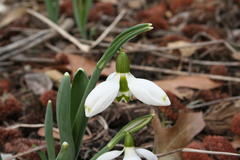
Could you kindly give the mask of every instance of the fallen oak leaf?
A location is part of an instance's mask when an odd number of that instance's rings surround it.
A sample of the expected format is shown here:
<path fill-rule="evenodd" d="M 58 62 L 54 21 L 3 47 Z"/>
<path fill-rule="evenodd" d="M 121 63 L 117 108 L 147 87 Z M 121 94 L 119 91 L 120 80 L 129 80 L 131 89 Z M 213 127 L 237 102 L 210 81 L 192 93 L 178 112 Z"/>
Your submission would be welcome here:
<path fill-rule="evenodd" d="M 240 60 L 240 52 L 234 52 L 232 55 L 232 57 L 236 60 Z"/>
<path fill-rule="evenodd" d="M 57 140 L 61 140 L 60 139 L 59 129 L 57 128 L 53 128 L 53 138 Z M 44 137 L 45 137 L 45 130 L 43 126 L 41 129 L 40 127 L 37 133 L 39 136 Z M 84 135 L 83 139 L 84 141 L 87 140 L 91 139 L 93 137 L 89 135 Z"/>
<path fill-rule="evenodd" d="M 167 44 L 167 47 L 172 48 L 179 47 L 179 49 L 178 49 L 180 52 L 181 56 L 185 57 L 189 57 L 195 53 L 195 52 L 198 48 L 193 46 L 191 47 L 183 47 L 190 44 L 191 44 L 191 43 L 184 41 L 180 40 L 180 41 L 171 42 Z M 181 48 L 182 47 L 184 48 Z"/>
<path fill-rule="evenodd" d="M 9 10 L 1 20 L 0 24 L 0 28 L 7 26 L 9 24 L 17 19 L 21 17 L 23 17 L 24 14 L 26 14 L 26 8 L 19 7 L 21 8 L 17 8 Z"/>
<path fill-rule="evenodd" d="M 169 128 L 162 127 L 162 125 L 160 121 L 158 116 L 155 115 L 152 121 L 152 124 L 154 132 L 155 132 L 154 137 L 154 149 L 155 153 L 163 153 L 176 149 L 181 148 L 185 146 L 205 127 L 205 123 L 203 119 L 203 115 L 202 112 L 193 112 L 190 111 L 186 112 L 181 112 L 178 119 L 175 124 L 175 125 Z M 176 159 L 180 159 L 179 155 L 177 154 L 173 154 L 175 155 L 171 155 L 161 158 L 163 160 Z"/>
<path fill-rule="evenodd" d="M 180 89 L 183 88 L 195 89 L 202 90 L 208 90 L 220 87 L 222 84 L 223 83 L 213 81 L 206 77 L 200 76 L 179 76 L 174 79 L 170 79 L 157 81 L 154 82 L 162 88 L 162 89 L 167 90 L 171 92 L 177 96 L 178 98 L 182 99 L 186 97 L 187 94 L 188 96 L 187 90 L 184 90 L 184 92 L 181 92 Z"/>
<path fill-rule="evenodd" d="M 59 131 L 57 128 L 54 128 L 53 131 L 53 138 L 59 140 L 60 140 L 60 136 Z M 39 136 L 44 137 L 45 137 L 45 130 L 43 126 L 41 129 L 40 127 L 37 133 Z"/>
<path fill-rule="evenodd" d="M 96 62 L 95 61 L 90 59 L 83 56 L 72 54 L 68 53 L 70 54 L 64 54 L 68 60 L 69 64 L 67 64 L 67 68 L 72 72 L 73 75 L 79 68 L 83 68 L 89 76 L 90 75 L 93 73 L 93 72 L 96 66 Z M 111 73 L 115 71 L 115 62 L 111 62 L 109 66 L 108 66 L 102 71 L 102 75 L 108 76 Z"/>
<path fill-rule="evenodd" d="M 225 132 L 230 130 L 233 116 L 240 112 L 240 100 L 235 100 L 233 101 L 224 101 L 222 102 L 211 106 L 204 115 L 204 119 L 206 123 L 207 127 L 206 128 L 210 130 L 214 133 L 216 134 L 220 134 L 225 133 Z"/>

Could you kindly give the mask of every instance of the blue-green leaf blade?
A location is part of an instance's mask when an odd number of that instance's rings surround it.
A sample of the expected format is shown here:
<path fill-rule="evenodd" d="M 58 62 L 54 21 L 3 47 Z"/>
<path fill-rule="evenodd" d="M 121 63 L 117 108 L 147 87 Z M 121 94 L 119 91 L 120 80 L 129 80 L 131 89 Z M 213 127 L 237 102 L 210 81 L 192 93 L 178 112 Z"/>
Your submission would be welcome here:
<path fill-rule="evenodd" d="M 73 125 L 73 122 L 77 113 L 79 105 L 81 101 L 87 85 L 89 80 L 85 71 L 81 69 L 77 69 L 79 70 L 75 73 L 73 80 L 71 90 L 71 106 L 70 110 L 71 114 L 71 121 Z"/>
<path fill-rule="evenodd" d="M 75 147 L 72 134 L 72 129 L 70 115 L 71 96 L 71 88 L 70 75 L 67 73 L 65 73 L 60 85 L 57 96 L 57 122 L 60 134 L 60 138 L 61 142 L 62 143 L 66 141 L 69 145 L 69 149 L 68 150 L 65 158 L 70 159 L 68 160 L 73 160 L 75 155 Z"/>
<path fill-rule="evenodd" d="M 47 146 L 48 159 L 51 160 L 55 160 L 55 148 L 53 134 L 53 122 L 52 107 L 52 103 L 53 102 L 49 101 L 47 107 L 47 109 L 45 117 L 45 124 L 44 122 L 45 130 L 45 139 Z"/>

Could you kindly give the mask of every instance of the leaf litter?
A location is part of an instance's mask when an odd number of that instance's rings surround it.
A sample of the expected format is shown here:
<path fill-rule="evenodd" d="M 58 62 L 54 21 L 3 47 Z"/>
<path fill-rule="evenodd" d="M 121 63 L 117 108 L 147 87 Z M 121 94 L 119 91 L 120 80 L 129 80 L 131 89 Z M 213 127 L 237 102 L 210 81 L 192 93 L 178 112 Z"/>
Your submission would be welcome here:
<path fill-rule="evenodd" d="M 137 0 L 126 2 L 111 0 L 104 0 L 94 4 L 91 10 L 91 20 L 88 25 L 90 29 L 90 38 L 93 42 L 108 27 L 123 8 L 127 10 L 127 14 L 102 42 L 88 53 L 82 53 L 75 48 L 71 51 L 63 49 L 70 48 L 73 44 L 56 35 L 46 41 L 17 54 L 22 55 L 27 59 L 23 62 L 8 58 L 0 62 L 0 81 L 1 111 L 11 111 L 10 108 L 18 111 L 13 111 L 1 121 L 0 135 L 5 135 L 9 137 L 7 145 L 0 145 L 0 152 L 20 153 L 30 148 L 33 143 L 41 146 L 44 134 L 43 128 L 19 128 L 11 134 L 4 129 L 18 123 L 29 123 L 42 124 L 46 107 L 43 102 L 51 97 L 47 93 L 52 90 L 56 92 L 63 73 L 67 71 L 73 74 L 79 67 L 83 68 L 91 75 L 98 59 L 114 37 L 128 27 L 141 22 L 150 22 L 154 24 L 155 30 L 138 37 L 131 42 L 131 50 L 128 55 L 134 65 L 149 66 L 176 71 L 185 71 L 190 74 L 186 76 L 175 76 L 171 74 L 131 70 L 136 76 L 156 81 L 158 85 L 172 94 L 173 107 L 167 111 L 162 107 L 158 108 L 153 122 L 154 126 L 149 126 L 135 135 L 138 139 L 136 143 L 150 149 L 154 148 L 156 152 L 162 153 L 190 145 L 196 141 L 204 145 L 204 137 L 209 136 L 221 145 L 225 139 L 214 136 L 221 136 L 231 141 L 234 148 L 239 149 L 240 144 L 239 137 L 232 128 L 233 118 L 239 112 L 239 100 L 226 101 L 227 98 L 239 96 L 240 87 L 238 83 L 230 81 L 212 80 L 208 77 L 195 76 L 190 73 L 204 73 L 239 78 L 239 65 L 232 65 L 240 60 L 238 52 L 239 48 L 236 44 L 240 42 L 239 33 L 239 1 L 197 0 L 187 0 L 151 1 Z M 148 114 L 153 107 L 147 107 L 135 100 L 129 105 L 116 103 L 100 116 L 89 121 L 86 137 L 81 153 L 84 159 L 88 159 L 109 141 L 121 127 L 129 121 L 141 115 Z M 5 46 L 10 47 L 12 43 L 18 42 L 31 35 L 48 28 L 45 24 L 26 14 L 23 8 L 33 8 L 45 16 L 44 5 L 35 1 L 29 2 L 9 0 L 4 2 L 8 9 L 1 22 L 0 39 L 0 52 Z M 63 0 L 61 7 L 61 13 L 72 19 L 71 0 Z M 100 80 L 104 80 L 110 73 L 115 71 L 115 62 L 111 61 L 103 72 Z M 163 157 L 163 159 L 176 158 L 183 160 L 191 160 L 189 155 L 185 156 L 174 154 L 174 156 Z M 196 109 L 187 110 L 185 106 L 195 104 L 204 106 Z M 0 60 L 3 55 L 11 54 L 16 50 L 14 48 L 0 54 Z M 79 38 L 75 28 L 71 27 L 70 32 L 73 36 Z M 210 42 L 209 45 L 200 46 L 194 45 L 200 42 Z M 35 154 L 23 158 L 29 159 L 40 158 Z M 44 75 L 26 79 L 24 75 Z M 9 93 L 14 100 L 5 103 Z M 167 125 L 165 128 L 161 126 L 163 116 Z M 224 43 L 211 43 L 221 39 Z M 171 47 L 179 47 L 177 49 L 162 50 Z M 175 113 L 173 117 L 167 115 L 167 112 Z M 143 44 L 140 49 L 133 44 Z M 219 160 L 218 157 L 210 156 L 210 159 Z M 12 10 L 12 8 L 19 5 L 20 9 Z M 37 63 L 43 59 L 48 63 Z M 17 147 L 16 143 L 21 144 L 23 148 Z M 65 53 L 61 60 L 56 57 L 60 56 Z M 184 49 L 183 45 L 192 45 Z M 31 57 L 38 59 L 32 62 Z M 128 51 L 127 45 L 123 47 Z M 197 64 L 191 62 L 197 60 Z M 219 102 L 210 104 L 216 100 Z M 17 49 L 24 47 L 20 45 Z M 183 58 L 188 60 L 183 62 Z M 220 65 L 215 65 L 216 61 Z M 107 124 L 109 129 L 105 129 Z M 160 134 L 155 134 L 153 130 Z M 17 134 L 20 132 L 25 134 Z"/>

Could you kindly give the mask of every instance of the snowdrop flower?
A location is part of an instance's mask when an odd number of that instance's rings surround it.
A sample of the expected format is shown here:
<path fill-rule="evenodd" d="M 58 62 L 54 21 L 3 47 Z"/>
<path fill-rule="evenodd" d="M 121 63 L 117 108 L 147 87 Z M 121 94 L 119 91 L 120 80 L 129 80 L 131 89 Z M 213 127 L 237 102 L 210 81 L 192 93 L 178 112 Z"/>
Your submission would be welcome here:
<path fill-rule="evenodd" d="M 141 158 L 144 158 L 148 160 L 156 160 L 158 159 L 157 156 L 150 151 L 142 148 L 135 148 L 132 136 L 128 133 L 125 138 L 125 140 L 124 149 L 119 151 L 120 150 L 115 150 L 108 152 L 105 153 L 98 157 L 97 160 L 112 160 L 118 157 L 124 152 L 124 155 L 123 160 L 141 160 Z"/>
<path fill-rule="evenodd" d="M 86 99 L 85 104 L 85 114 L 87 117 L 91 117 L 105 110 L 115 99 L 119 102 L 128 102 L 132 96 L 132 95 L 144 103 L 149 105 L 160 106 L 165 106 L 170 105 L 170 101 L 168 97 L 164 91 L 154 83 L 148 80 L 139 78 L 135 78 L 129 71 L 130 70 L 128 57 L 126 53 L 120 51 L 120 52 L 117 58 L 116 65 L 116 71 L 108 76 L 107 80 L 101 83 L 92 90 Z"/>

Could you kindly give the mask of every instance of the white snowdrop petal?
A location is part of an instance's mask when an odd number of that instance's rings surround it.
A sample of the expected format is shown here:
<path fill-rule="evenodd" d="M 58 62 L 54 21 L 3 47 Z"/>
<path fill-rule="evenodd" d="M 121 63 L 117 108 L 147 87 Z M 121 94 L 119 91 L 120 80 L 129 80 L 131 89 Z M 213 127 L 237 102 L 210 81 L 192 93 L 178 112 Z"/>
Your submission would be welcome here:
<path fill-rule="evenodd" d="M 139 148 L 137 148 L 136 151 L 139 156 L 148 160 L 158 160 L 157 156 L 150 151 L 145 149 Z"/>
<path fill-rule="evenodd" d="M 123 160 L 141 160 L 141 159 L 137 154 L 134 147 L 126 147 L 124 152 L 124 156 Z"/>
<path fill-rule="evenodd" d="M 123 149 L 122 151 L 115 150 L 113 151 L 107 152 L 98 157 L 96 160 L 112 160 L 119 156 L 123 153 Z"/>
<path fill-rule="evenodd" d="M 168 97 L 164 91 L 161 88 L 151 81 L 145 79 L 137 78 L 136 78 L 131 75 L 129 75 L 127 76 L 128 86 L 133 95 L 138 99 L 144 103 L 150 105 L 161 106 L 165 106 L 170 105 L 170 101 Z"/>
<path fill-rule="evenodd" d="M 91 117 L 103 111 L 104 110 L 113 102 L 117 95 L 119 90 L 119 78 L 120 77 L 116 76 L 110 80 L 102 82 L 93 89 L 87 97 L 85 103 L 85 113 L 87 117 Z"/>
<path fill-rule="evenodd" d="M 121 76 L 116 74 L 118 73 L 114 72 L 112 73 L 107 77 L 106 81 L 113 79 L 115 76 L 119 76 L 119 77 Z"/>

